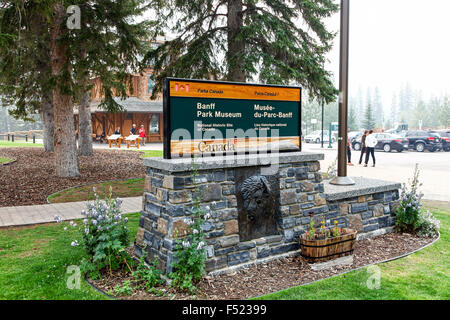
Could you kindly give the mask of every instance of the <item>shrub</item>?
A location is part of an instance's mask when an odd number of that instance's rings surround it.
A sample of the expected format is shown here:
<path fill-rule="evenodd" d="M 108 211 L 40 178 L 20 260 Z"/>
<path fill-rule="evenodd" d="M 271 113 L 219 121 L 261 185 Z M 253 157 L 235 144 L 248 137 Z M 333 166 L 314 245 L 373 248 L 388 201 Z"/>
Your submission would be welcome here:
<path fill-rule="evenodd" d="M 112 199 L 112 189 L 111 186 L 109 194 L 102 203 L 94 187 L 95 202 L 87 204 L 87 211 L 83 210 L 82 215 L 86 217 L 83 220 L 83 225 L 79 228 L 81 236 L 81 241 L 75 240 L 70 244 L 74 246 L 82 245 L 88 257 L 82 261 L 81 265 L 82 271 L 86 273 L 93 278 L 97 278 L 100 274 L 100 270 L 105 269 L 109 272 L 118 269 L 123 263 L 131 270 L 127 262 L 130 258 L 126 250 L 129 243 L 129 233 L 126 226 L 128 219 L 123 217 L 120 211 L 121 199 Z M 75 223 L 71 222 L 71 227 L 76 227 Z M 60 217 L 55 217 L 55 219 L 60 221 Z"/>
<path fill-rule="evenodd" d="M 421 202 L 423 195 L 422 193 L 418 194 L 418 187 L 422 185 L 419 181 L 419 171 L 418 166 L 416 163 L 414 171 L 413 179 L 410 183 L 409 189 L 404 183 L 401 191 L 401 198 L 399 207 L 395 210 L 396 218 L 396 226 L 399 231 L 404 231 L 411 232 L 416 230 L 419 226 L 419 218 L 421 207 L 422 207 Z"/>
<path fill-rule="evenodd" d="M 438 235 L 440 227 L 440 221 L 435 218 L 430 212 L 431 211 L 427 211 L 425 212 L 421 212 L 419 216 L 419 228 L 418 235 L 422 237 L 433 237 Z"/>
<path fill-rule="evenodd" d="M 158 285 L 164 283 L 164 281 L 161 277 L 162 271 L 157 268 L 158 263 L 156 259 L 155 259 L 150 266 L 146 266 L 145 260 L 148 255 L 144 247 L 142 256 L 140 257 L 140 261 L 136 269 L 132 274 L 134 280 L 139 286 L 144 288 L 148 291 L 151 292 L 153 288 Z"/>
<path fill-rule="evenodd" d="M 423 195 L 422 193 L 418 194 L 418 187 L 422 185 L 419 181 L 419 171 L 418 166 L 416 163 L 414 172 L 413 179 L 410 183 L 410 188 L 406 188 L 406 184 L 403 184 L 400 204 L 396 211 L 396 226 L 399 231 L 413 232 L 416 231 L 419 236 L 426 237 L 435 237 L 439 232 L 440 224 L 439 220 L 435 219 L 429 211 L 421 211 L 422 206 L 421 201 Z"/>

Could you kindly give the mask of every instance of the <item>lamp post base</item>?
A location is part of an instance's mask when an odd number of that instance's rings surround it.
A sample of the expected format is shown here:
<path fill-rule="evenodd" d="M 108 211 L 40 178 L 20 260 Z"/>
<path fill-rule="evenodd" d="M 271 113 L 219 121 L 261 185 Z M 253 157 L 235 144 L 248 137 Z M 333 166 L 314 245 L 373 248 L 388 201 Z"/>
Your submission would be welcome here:
<path fill-rule="evenodd" d="M 352 179 L 346 176 L 344 177 L 343 177 L 338 176 L 334 178 L 328 183 L 335 185 L 354 185 L 355 183 Z"/>

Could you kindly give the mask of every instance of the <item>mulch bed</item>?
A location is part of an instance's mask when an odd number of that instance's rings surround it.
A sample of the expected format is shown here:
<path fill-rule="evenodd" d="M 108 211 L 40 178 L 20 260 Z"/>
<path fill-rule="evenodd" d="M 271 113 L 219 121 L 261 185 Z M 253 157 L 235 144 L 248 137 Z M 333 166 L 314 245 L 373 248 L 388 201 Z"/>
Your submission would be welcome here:
<path fill-rule="evenodd" d="M 17 159 L 15 163 L 0 167 L 0 207 L 25 205 L 46 204 L 49 195 L 62 190 L 66 188 L 100 182 L 133 178 L 145 178 L 145 171 L 140 152 L 111 150 L 95 150 L 92 157 L 79 156 L 80 170 L 80 176 L 73 178 L 60 178 L 55 175 L 54 161 L 54 153 L 45 153 L 41 148 L 0 148 L 0 156 Z"/>
<path fill-rule="evenodd" d="M 149 299 L 153 300 L 160 299 L 175 299 L 179 300 L 190 299 L 211 299 L 215 300 L 230 299 L 246 299 L 278 291 L 295 286 L 315 281 L 342 273 L 346 271 L 397 257 L 421 248 L 437 239 L 435 238 L 422 238 L 414 235 L 398 233 L 391 233 L 374 238 L 357 241 L 352 265 L 338 266 L 323 270 L 312 270 L 309 264 L 301 256 L 277 259 L 263 264 L 256 265 L 227 274 L 207 276 L 198 284 L 199 292 L 196 296 L 178 292 L 174 289 L 166 286 L 157 288 L 165 294 L 161 296 L 150 294 L 143 290 L 135 290 L 131 296 L 117 297 L 121 299 L 132 299 L 136 300 Z M 111 275 L 103 274 L 102 280 L 89 280 L 94 286 L 105 292 L 113 292 L 115 285 L 120 285 L 127 280 L 132 280 L 131 276 L 122 272 L 116 272 Z"/>

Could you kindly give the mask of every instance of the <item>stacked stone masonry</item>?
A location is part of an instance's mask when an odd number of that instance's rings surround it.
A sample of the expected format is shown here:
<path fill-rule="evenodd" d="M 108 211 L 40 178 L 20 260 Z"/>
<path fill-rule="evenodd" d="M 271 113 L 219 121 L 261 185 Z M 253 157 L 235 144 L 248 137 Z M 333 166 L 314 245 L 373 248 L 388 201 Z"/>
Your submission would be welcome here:
<path fill-rule="evenodd" d="M 155 257 L 159 260 L 161 268 L 170 273 L 176 239 L 184 236 L 190 231 L 187 222 L 191 217 L 189 209 L 193 206 L 196 186 L 200 189 L 200 206 L 210 213 L 211 217 L 202 226 L 207 241 L 206 250 L 207 254 L 206 269 L 209 272 L 260 261 L 269 257 L 299 250 L 299 238 L 309 227 L 311 218 L 317 227 L 324 218 L 327 226 L 331 226 L 337 220 L 340 227 L 348 227 L 356 229 L 360 234 L 395 225 L 394 210 L 399 197 L 398 190 L 393 190 L 331 201 L 326 200 L 319 161 L 306 161 L 294 163 L 280 164 L 278 170 L 280 186 L 278 222 L 278 234 L 241 242 L 239 235 L 238 212 L 234 176 L 235 168 L 228 168 L 200 170 L 194 182 L 191 171 L 173 172 L 147 167 L 143 205 L 135 246 L 135 255 L 140 256 L 145 247 L 148 252 L 148 262 L 152 261 Z"/>

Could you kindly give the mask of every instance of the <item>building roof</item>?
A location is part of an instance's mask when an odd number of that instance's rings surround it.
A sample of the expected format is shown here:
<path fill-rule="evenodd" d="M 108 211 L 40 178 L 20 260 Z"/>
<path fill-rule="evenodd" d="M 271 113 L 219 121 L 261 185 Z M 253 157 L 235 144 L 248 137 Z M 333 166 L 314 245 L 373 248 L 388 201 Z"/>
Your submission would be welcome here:
<path fill-rule="evenodd" d="M 163 101 L 148 101 L 139 99 L 135 97 L 129 97 L 123 100 L 121 98 L 115 97 L 114 100 L 123 107 L 126 112 L 133 113 L 163 113 Z M 101 102 L 100 100 L 91 101 L 91 113 L 102 112 L 107 112 L 99 106 Z M 78 115 L 78 109 L 76 105 L 73 112 Z"/>

